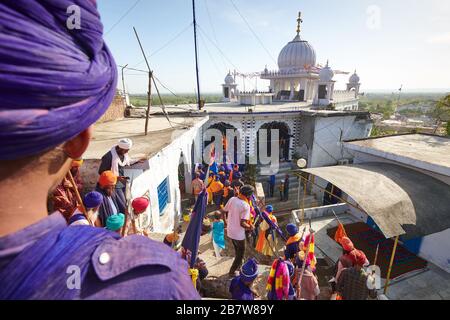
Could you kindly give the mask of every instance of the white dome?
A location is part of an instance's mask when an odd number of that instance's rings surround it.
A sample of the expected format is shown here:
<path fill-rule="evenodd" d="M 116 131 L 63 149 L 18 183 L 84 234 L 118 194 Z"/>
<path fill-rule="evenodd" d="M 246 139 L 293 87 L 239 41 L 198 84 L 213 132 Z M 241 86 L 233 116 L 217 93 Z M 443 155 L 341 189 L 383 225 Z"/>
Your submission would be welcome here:
<path fill-rule="evenodd" d="M 328 82 L 333 80 L 334 74 L 333 70 L 329 67 L 328 62 L 327 62 L 326 66 L 320 70 L 319 75 L 320 81 L 323 82 Z"/>
<path fill-rule="evenodd" d="M 230 71 L 225 78 L 224 82 L 226 83 L 224 84 L 234 84 L 234 78 L 231 74 Z"/>
<path fill-rule="evenodd" d="M 303 69 L 307 66 L 315 66 L 316 62 L 316 54 L 314 48 L 306 41 L 301 39 L 298 34 L 294 39 L 285 46 L 281 51 L 278 58 L 278 66 L 281 71 L 286 70 L 293 68 L 299 68 Z"/>
<path fill-rule="evenodd" d="M 360 82 L 360 78 L 357 74 L 355 69 L 355 72 L 354 73 L 349 79 L 349 83 L 356 84 L 354 83 L 358 83 Z"/>

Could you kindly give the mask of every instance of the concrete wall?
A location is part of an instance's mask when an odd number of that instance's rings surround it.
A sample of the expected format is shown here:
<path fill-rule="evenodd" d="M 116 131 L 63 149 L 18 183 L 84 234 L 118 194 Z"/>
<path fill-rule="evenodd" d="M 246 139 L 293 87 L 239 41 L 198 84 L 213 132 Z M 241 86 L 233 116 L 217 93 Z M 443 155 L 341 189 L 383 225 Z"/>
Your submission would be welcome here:
<path fill-rule="evenodd" d="M 305 208 L 304 211 L 305 219 L 314 219 L 329 216 L 333 216 L 333 210 L 337 215 L 345 213 L 349 208 L 349 206 L 345 203 L 341 203 L 337 204 L 310 208 Z M 293 210 L 292 213 L 296 218 L 300 221 L 302 212 L 302 210 Z"/>
<path fill-rule="evenodd" d="M 421 241 L 418 255 L 423 258 L 433 263 L 441 268 L 450 274 L 450 229 L 443 230 L 444 231 L 423 237 Z"/>
<path fill-rule="evenodd" d="M 360 117 L 353 115 L 347 115 L 349 116 L 327 117 L 316 117 L 315 124 L 313 145 L 311 158 L 307 167 L 316 167 L 336 165 L 340 159 L 346 158 L 350 158 L 351 154 L 345 149 L 342 142 L 346 140 L 359 139 L 368 137 L 372 127 L 372 121 L 364 117 Z"/>

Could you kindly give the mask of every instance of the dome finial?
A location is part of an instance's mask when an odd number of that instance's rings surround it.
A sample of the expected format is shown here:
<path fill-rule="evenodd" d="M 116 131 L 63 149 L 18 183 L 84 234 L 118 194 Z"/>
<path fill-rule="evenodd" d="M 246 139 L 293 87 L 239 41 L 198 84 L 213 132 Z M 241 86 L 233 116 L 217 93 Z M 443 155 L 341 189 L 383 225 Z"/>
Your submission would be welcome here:
<path fill-rule="evenodd" d="M 301 30 L 301 24 L 303 21 L 301 17 L 301 12 L 298 13 L 297 26 L 297 35 L 299 35 Z"/>
<path fill-rule="evenodd" d="M 327 58 L 326 67 L 329 67 L 329 60 Z"/>

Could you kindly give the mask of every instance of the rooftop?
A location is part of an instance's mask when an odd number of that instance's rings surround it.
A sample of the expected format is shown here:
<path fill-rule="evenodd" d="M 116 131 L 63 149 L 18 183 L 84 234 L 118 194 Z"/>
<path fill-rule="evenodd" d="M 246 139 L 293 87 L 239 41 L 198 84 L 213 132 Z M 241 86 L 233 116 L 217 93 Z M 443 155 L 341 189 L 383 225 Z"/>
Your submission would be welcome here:
<path fill-rule="evenodd" d="M 345 146 L 349 149 L 370 154 L 394 161 L 400 162 L 415 167 L 445 175 L 450 176 L 450 139 L 446 137 L 424 134 L 405 134 L 403 135 L 396 135 L 376 138 L 372 138 L 350 141 L 345 142 Z"/>
<path fill-rule="evenodd" d="M 350 114 L 368 114 L 368 112 L 362 111 L 345 111 L 323 110 L 315 109 L 310 102 L 283 102 L 275 101 L 271 104 L 260 104 L 253 106 L 240 105 L 238 102 L 210 103 L 205 105 L 203 109 L 200 113 L 217 114 L 221 114 L 225 113 L 232 114 L 249 114 L 249 109 L 253 109 L 251 113 L 296 113 L 301 112 L 306 115 L 319 115 L 324 116 Z M 168 113 L 198 113 L 197 104 L 184 104 L 182 105 L 166 105 L 165 107 Z M 163 109 L 159 106 L 152 106 L 150 111 L 154 114 L 161 114 Z M 132 111 L 135 116 L 145 114 L 145 108 L 136 108 Z"/>
<path fill-rule="evenodd" d="M 150 158 L 167 146 L 173 141 L 194 126 L 203 124 L 207 119 L 207 117 L 178 117 L 170 116 L 172 127 L 164 116 L 153 116 L 149 118 L 148 129 L 148 135 L 144 136 L 145 118 L 128 118 L 94 125 L 94 134 L 88 149 L 84 155 L 84 159 L 99 159 L 116 144 L 119 139 L 126 137 L 132 139 L 133 143 L 133 147 L 130 152 L 133 158 Z"/>

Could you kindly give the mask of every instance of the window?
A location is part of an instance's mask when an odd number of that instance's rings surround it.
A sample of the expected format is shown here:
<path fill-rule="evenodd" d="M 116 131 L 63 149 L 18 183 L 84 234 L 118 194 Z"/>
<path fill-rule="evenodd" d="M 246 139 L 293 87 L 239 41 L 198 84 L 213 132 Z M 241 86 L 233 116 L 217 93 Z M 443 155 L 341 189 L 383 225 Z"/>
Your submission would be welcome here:
<path fill-rule="evenodd" d="M 169 201 L 169 181 L 167 176 L 161 183 L 157 188 L 158 198 L 159 210 L 160 216 L 164 214 L 164 211 Z"/>
<path fill-rule="evenodd" d="M 318 98 L 321 99 L 326 99 L 327 97 L 327 89 L 326 85 L 319 85 L 319 94 Z"/>

